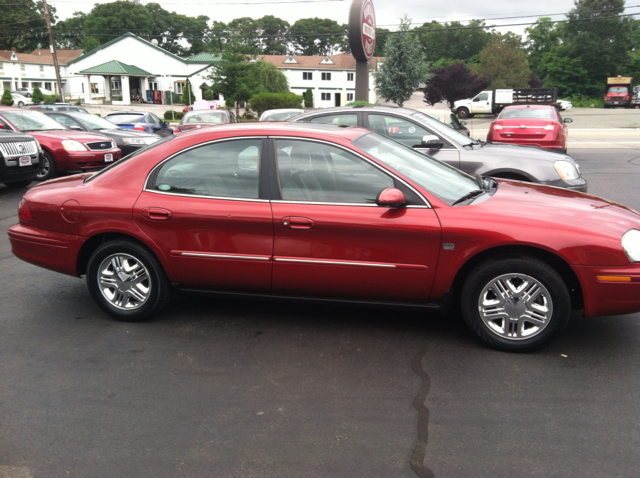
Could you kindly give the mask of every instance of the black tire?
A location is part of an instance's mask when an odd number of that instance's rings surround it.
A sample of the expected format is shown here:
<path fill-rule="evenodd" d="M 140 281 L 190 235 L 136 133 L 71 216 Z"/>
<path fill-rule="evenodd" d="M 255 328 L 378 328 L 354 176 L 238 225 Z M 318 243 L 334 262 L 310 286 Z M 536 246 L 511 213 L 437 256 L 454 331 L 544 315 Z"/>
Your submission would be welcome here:
<path fill-rule="evenodd" d="M 525 256 L 505 256 L 486 261 L 477 267 L 466 279 L 462 289 L 461 300 L 462 314 L 467 325 L 478 337 L 492 348 L 510 352 L 529 352 L 540 348 L 552 341 L 565 327 L 570 319 L 571 309 L 571 300 L 566 284 L 555 270 L 544 262 Z M 526 301 L 522 298 L 533 292 L 533 301 Z M 494 290 L 501 290 L 502 294 L 495 294 Z"/>
<path fill-rule="evenodd" d="M 171 298 L 172 288 L 160 263 L 154 255 L 142 245 L 125 239 L 117 239 L 102 244 L 93 252 L 88 262 L 86 278 L 89 291 L 96 302 L 104 311 L 119 321 L 136 322 L 147 320 L 167 305 Z"/>
<path fill-rule="evenodd" d="M 25 106 L 25 103 L 21 101 L 18 101 L 18 107 L 22 107 Z"/>
<path fill-rule="evenodd" d="M 51 179 L 57 176 L 58 174 L 57 168 L 55 162 L 52 157 L 49 153 L 45 151 L 44 156 L 42 161 L 42 165 L 36 176 L 36 180 L 43 181 Z"/>
<path fill-rule="evenodd" d="M 27 180 L 18 181 L 6 183 L 4 183 L 6 187 L 14 189 L 22 188 L 26 187 L 31 184 L 32 180 L 31 179 L 27 179 Z"/>
<path fill-rule="evenodd" d="M 468 108 L 464 107 L 459 107 L 456 112 L 457 116 L 461 119 L 469 118 L 471 116 Z"/>

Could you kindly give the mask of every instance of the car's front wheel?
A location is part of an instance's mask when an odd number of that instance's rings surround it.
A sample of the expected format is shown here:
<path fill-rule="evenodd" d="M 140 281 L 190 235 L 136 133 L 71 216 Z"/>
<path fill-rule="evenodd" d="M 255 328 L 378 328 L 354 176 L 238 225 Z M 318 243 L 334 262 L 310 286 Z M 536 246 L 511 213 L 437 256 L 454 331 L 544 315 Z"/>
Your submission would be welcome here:
<path fill-rule="evenodd" d="M 462 119 L 465 119 L 471 117 L 469 109 L 465 107 L 460 107 L 456 112 L 458 117 Z"/>
<path fill-rule="evenodd" d="M 53 178 L 57 176 L 57 169 L 54 161 L 52 157 L 48 152 L 44 152 L 44 156 L 42 162 L 42 166 L 38 172 L 36 178 L 37 180 L 42 181 L 48 180 Z"/>
<path fill-rule="evenodd" d="M 566 284 L 555 270 L 547 264 L 533 258 L 523 257 L 507 257 L 492 259 L 478 266 L 467 278 L 464 284 L 461 296 L 463 318 L 472 331 L 487 344 L 496 349 L 513 352 L 526 352 L 535 350 L 545 345 L 555 338 L 565 327 L 570 317 L 571 309 L 571 300 Z"/>
<path fill-rule="evenodd" d="M 171 296 L 171 286 L 160 263 L 154 255 L 141 245 L 129 240 L 119 239 L 104 243 L 95 250 L 89 259 L 86 278 L 89 290 L 94 299 L 102 309 L 117 320 L 131 322 L 143 321 L 160 311 L 169 301 Z"/>

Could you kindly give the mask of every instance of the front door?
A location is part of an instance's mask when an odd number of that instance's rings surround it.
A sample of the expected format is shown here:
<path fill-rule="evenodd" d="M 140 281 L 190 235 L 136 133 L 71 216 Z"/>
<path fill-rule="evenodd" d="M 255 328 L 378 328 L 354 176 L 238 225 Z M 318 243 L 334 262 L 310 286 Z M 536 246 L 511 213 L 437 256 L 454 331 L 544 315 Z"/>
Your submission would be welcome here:
<path fill-rule="evenodd" d="M 365 159 L 334 145 L 304 140 L 277 139 L 277 169 L 281 198 L 272 201 L 274 236 L 273 291 L 277 294 L 297 294 L 323 297 L 402 301 L 424 303 L 428 301 L 437 262 L 440 240 L 440 225 L 434 212 L 420 197 L 413 207 L 393 208 L 376 206 L 375 199 L 381 190 L 399 185 L 398 181 Z"/>
<path fill-rule="evenodd" d="M 340 92 L 336 92 L 334 95 L 335 99 L 335 103 L 334 106 L 339 107 L 337 106 L 342 106 L 341 101 L 341 94 Z"/>
<path fill-rule="evenodd" d="M 261 139 L 222 140 L 198 146 L 180 153 L 161 164 L 151 175 L 145 188 L 135 205 L 133 213 L 136 222 L 163 252 L 177 281 L 186 287 L 235 290 L 253 292 L 268 292 L 270 288 L 273 233 L 271 209 L 267 199 L 261 199 L 259 176 Z"/>

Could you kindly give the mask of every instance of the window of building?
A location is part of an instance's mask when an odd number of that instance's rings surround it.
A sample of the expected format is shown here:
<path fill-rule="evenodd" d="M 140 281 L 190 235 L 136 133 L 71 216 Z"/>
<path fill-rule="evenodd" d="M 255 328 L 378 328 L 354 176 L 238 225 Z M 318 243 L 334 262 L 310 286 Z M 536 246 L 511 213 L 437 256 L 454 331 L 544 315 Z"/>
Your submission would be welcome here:
<path fill-rule="evenodd" d="M 181 95 L 183 94 L 183 90 L 184 84 L 185 83 L 177 82 L 175 83 L 174 84 L 174 92 L 177 94 Z"/>
<path fill-rule="evenodd" d="M 21 71 L 24 71 L 22 72 L 26 71 L 26 66 L 25 64 L 21 64 Z"/>
<path fill-rule="evenodd" d="M 347 98 L 347 102 L 351 102 L 354 101 L 354 93 L 348 93 L 346 94 Z"/>
<path fill-rule="evenodd" d="M 99 83 L 91 83 L 91 91 L 92 93 L 97 94 L 99 93 L 98 84 Z"/>
<path fill-rule="evenodd" d="M 313 73 L 311 72 L 303 72 L 303 80 L 312 80 L 313 78 Z"/>
<path fill-rule="evenodd" d="M 151 81 L 153 82 L 149 82 L 149 89 L 155 91 L 158 89 L 158 86 L 156 81 Z"/>
<path fill-rule="evenodd" d="M 0 62 L 0 71 L 4 70 L 3 69 L 3 64 L 4 63 Z"/>
<path fill-rule="evenodd" d="M 331 79 L 331 73 L 329 72 L 323 72 L 321 75 L 321 79 L 324 81 L 330 81 Z"/>
<path fill-rule="evenodd" d="M 39 71 L 42 73 L 44 73 L 44 66 L 42 65 L 39 66 Z"/>
<path fill-rule="evenodd" d="M 44 84 L 44 88 L 50 91 L 53 91 L 52 87 L 52 83 L 50 82 L 45 82 Z"/>
<path fill-rule="evenodd" d="M 347 73 L 347 80 L 350 81 L 354 81 L 354 73 Z"/>
<path fill-rule="evenodd" d="M 326 101 L 330 101 L 331 99 L 331 93 L 321 93 L 321 100 Z"/>

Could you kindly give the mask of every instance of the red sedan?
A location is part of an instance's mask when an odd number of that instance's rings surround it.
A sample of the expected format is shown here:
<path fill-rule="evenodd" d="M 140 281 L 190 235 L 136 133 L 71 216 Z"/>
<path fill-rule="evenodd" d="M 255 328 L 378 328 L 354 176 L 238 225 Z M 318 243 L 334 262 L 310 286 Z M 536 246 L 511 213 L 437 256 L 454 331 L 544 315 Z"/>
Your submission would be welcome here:
<path fill-rule="evenodd" d="M 316 124 L 263 123 L 224 125 L 168 137 L 97 173 L 57 179 L 28 190 L 19 206 L 19 222 L 8 230 L 13 253 L 29 263 L 74 276 L 86 275 L 88 289 L 101 308 L 120 321 L 142 321 L 157 313 L 168 301 L 174 288 L 274 297 L 303 297 L 319 300 L 411 305 L 430 311 L 459 308 L 471 330 L 492 347 L 512 351 L 527 351 L 543 346 L 564 329 L 573 308 L 583 310 L 585 317 L 640 312 L 640 215 L 626 207 L 592 196 L 564 189 L 527 183 L 474 177 L 363 128 Z"/>
<path fill-rule="evenodd" d="M 566 144 L 568 133 L 567 123 L 573 122 L 570 118 L 563 119 L 556 107 L 545 105 L 516 105 L 504 108 L 495 121 L 492 122 L 487 138 L 487 142 L 500 143 L 507 143 L 520 145 L 537 146 L 542 148 L 567 152 Z"/>
<path fill-rule="evenodd" d="M 53 119 L 38 111 L 7 107 L 0 107 L 0 128 L 28 133 L 36 138 L 40 144 L 44 152 L 43 166 L 38 175 L 37 180 L 45 180 L 55 177 L 61 172 L 70 172 L 93 171 L 98 170 L 120 159 L 122 155 L 112 139 L 103 135 L 68 129 Z"/>

